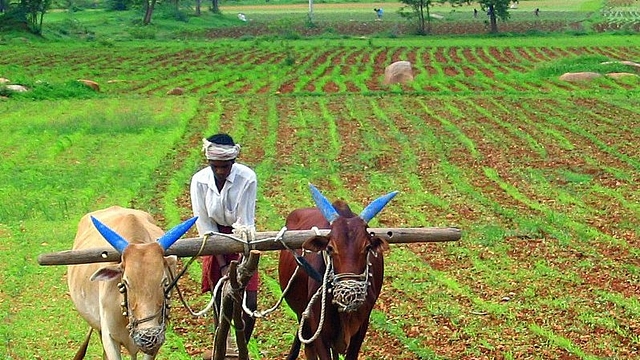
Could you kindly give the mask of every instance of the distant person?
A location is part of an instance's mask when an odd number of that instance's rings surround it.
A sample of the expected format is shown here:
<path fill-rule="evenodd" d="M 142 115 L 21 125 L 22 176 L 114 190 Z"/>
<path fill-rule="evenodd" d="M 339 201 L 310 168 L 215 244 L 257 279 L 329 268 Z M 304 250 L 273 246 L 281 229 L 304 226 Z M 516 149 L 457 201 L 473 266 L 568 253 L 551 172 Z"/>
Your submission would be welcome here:
<path fill-rule="evenodd" d="M 376 11 L 377 20 L 381 20 L 382 18 L 383 13 L 383 9 L 381 8 L 374 8 L 375 13 Z"/>
<path fill-rule="evenodd" d="M 534 12 L 536 17 L 540 16 L 539 15 L 539 8 L 536 8 Z"/>
<path fill-rule="evenodd" d="M 478 14 L 478 10 L 474 8 L 474 18 L 477 18 Z"/>

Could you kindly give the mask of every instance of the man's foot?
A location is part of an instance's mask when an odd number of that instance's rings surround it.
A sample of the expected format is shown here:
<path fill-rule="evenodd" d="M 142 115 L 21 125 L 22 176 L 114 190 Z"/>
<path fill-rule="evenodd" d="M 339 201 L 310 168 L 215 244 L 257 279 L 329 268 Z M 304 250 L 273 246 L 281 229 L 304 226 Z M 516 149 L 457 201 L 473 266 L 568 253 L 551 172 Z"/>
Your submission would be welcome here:
<path fill-rule="evenodd" d="M 203 360 L 211 360 L 213 357 L 213 351 L 211 350 L 207 350 L 203 352 L 202 355 Z"/>

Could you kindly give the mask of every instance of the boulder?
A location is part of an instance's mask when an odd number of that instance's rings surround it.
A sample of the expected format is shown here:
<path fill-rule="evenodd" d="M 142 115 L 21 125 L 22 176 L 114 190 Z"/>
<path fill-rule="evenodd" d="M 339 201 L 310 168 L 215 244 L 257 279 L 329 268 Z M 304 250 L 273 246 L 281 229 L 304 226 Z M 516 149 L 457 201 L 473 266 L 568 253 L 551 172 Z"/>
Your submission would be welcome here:
<path fill-rule="evenodd" d="M 10 82 L 10 80 L 6 78 L 0 77 L 0 84 L 5 84 Z"/>
<path fill-rule="evenodd" d="M 10 85 L 6 85 L 5 88 L 12 91 L 19 92 L 27 92 L 28 90 L 29 89 L 22 85 L 12 84 Z"/>
<path fill-rule="evenodd" d="M 413 73 L 411 63 L 408 61 L 398 61 L 391 64 L 385 68 L 385 72 L 384 83 L 386 85 L 398 83 L 405 83 L 413 81 Z"/>
<path fill-rule="evenodd" d="M 97 92 L 101 91 L 98 83 L 94 81 L 85 79 L 79 79 L 78 82 L 82 83 Z"/>
<path fill-rule="evenodd" d="M 632 77 L 640 77 L 636 74 L 623 72 L 619 72 L 615 73 L 609 73 L 605 75 L 611 78 L 616 79 Z"/>
<path fill-rule="evenodd" d="M 601 77 L 602 75 L 598 73 L 592 72 L 577 72 L 573 73 L 566 73 L 560 76 L 559 79 L 563 81 L 575 82 L 578 81 L 586 81 Z"/>
<path fill-rule="evenodd" d="M 186 90 L 180 87 L 177 87 L 172 89 L 167 92 L 167 95 L 183 95 L 185 91 Z"/>
<path fill-rule="evenodd" d="M 634 67 L 640 70 L 640 63 L 636 63 L 631 61 L 626 61 L 626 60 L 624 61 L 610 61 L 600 63 L 602 64 L 621 64 Z"/>

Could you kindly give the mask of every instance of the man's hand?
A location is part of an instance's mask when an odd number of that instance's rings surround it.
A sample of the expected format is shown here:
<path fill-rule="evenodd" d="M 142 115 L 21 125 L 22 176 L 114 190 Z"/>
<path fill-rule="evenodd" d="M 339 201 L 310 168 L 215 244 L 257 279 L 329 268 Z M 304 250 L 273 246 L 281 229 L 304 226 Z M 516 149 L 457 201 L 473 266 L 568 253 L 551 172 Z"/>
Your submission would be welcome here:
<path fill-rule="evenodd" d="M 253 226 L 247 225 L 243 225 L 236 223 L 232 224 L 233 229 L 233 233 L 244 241 L 248 243 L 254 241 L 256 232 L 255 231 L 255 227 Z"/>

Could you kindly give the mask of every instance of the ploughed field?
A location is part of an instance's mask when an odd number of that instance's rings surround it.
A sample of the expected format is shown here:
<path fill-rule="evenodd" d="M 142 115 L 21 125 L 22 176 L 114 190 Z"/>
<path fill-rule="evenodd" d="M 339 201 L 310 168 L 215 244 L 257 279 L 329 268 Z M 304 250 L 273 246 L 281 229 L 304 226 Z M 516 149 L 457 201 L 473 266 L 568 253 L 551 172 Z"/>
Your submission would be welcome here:
<path fill-rule="evenodd" d="M 640 47 L 629 45 L 598 45 L 588 42 L 567 46 L 545 45 L 542 38 L 537 45 L 500 44 L 472 45 L 445 41 L 413 43 L 374 40 L 268 44 L 256 42 L 200 43 L 166 46 L 154 44 L 108 48 L 40 48 L 36 51 L 18 50 L 3 54 L 2 63 L 20 63 L 26 76 L 57 81 L 87 77 L 100 83 L 102 96 L 126 99 L 143 97 L 162 98 L 172 87 L 184 88 L 184 102 L 194 102 L 195 111 L 180 142 L 159 166 L 152 181 L 161 195 L 170 184 L 173 172 L 203 164 L 194 150 L 209 131 L 229 131 L 243 146 L 240 161 L 255 167 L 260 181 L 257 230 L 279 230 L 287 213 L 296 207 L 312 205 L 306 184 L 312 182 L 330 198 L 344 197 L 356 212 L 372 199 L 394 189 L 401 193 L 378 215 L 372 227 L 457 226 L 464 232 L 458 243 L 395 245 L 386 254 L 386 278 L 362 351 L 362 359 L 632 359 L 640 356 L 640 242 L 638 220 L 640 213 L 640 151 L 637 144 L 640 133 L 640 83 L 637 79 L 616 80 L 607 78 L 575 83 L 537 74 L 538 69 L 566 58 L 598 56 L 613 60 L 640 60 Z M 256 323 L 255 340 L 263 359 L 284 358 L 297 326 L 290 311 L 282 309 Z M 195 357 L 212 343 L 209 319 L 192 319 L 175 300 L 172 327 L 185 349 L 163 347 L 160 358 L 170 358 L 171 351 L 184 351 Z M 278 297 L 276 253 L 266 253 L 261 260 L 260 310 L 273 306 Z M 398 59 L 413 63 L 414 81 L 404 85 L 383 86 L 384 67 Z M 194 308 L 207 300 L 197 293 L 199 277 L 196 267 L 180 286 Z M 191 216 L 186 183 L 175 201 L 183 218 Z M 155 216 L 162 218 L 161 205 L 157 204 Z"/>

